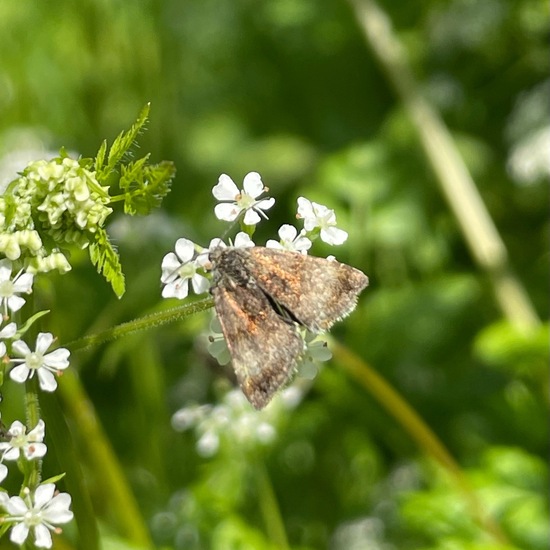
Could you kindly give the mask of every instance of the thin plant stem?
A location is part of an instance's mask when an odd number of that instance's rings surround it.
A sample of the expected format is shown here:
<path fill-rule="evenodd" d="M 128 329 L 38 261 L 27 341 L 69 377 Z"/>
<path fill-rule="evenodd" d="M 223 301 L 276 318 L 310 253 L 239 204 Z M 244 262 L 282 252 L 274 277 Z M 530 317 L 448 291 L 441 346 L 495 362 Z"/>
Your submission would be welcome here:
<path fill-rule="evenodd" d="M 374 396 L 377 400 L 399 423 L 410 436 L 425 452 L 439 463 L 449 474 L 464 495 L 470 507 L 472 515 L 481 527 L 501 543 L 506 544 L 507 540 L 497 523 L 485 514 L 475 492 L 469 483 L 460 466 L 437 436 L 411 406 L 406 401 L 390 384 L 362 359 L 347 348 L 330 338 L 330 346 L 336 361 L 352 378 L 356 380 Z"/>
<path fill-rule="evenodd" d="M 409 65 L 403 48 L 392 28 L 390 20 L 374 0 L 349 0 L 366 41 L 397 93 L 407 112 L 442 192 L 455 216 L 474 259 L 489 276 L 496 300 L 506 319 L 520 331 L 529 332 L 537 328 L 541 322 L 523 286 L 510 268 L 507 249 L 487 209 L 472 177 L 453 140 L 452 136 L 437 112 L 422 96 Z"/>

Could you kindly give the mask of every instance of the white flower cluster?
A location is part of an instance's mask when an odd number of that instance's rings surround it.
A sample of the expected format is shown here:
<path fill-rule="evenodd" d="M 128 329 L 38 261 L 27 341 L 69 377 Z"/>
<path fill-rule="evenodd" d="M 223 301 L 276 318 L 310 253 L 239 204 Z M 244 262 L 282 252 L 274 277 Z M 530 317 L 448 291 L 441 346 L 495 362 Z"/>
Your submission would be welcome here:
<path fill-rule="evenodd" d="M 197 294 L 207 292 L 210 286 L 209 281 L 205 276 L 209 252 L 215 248 L 227 246 L 219 237 L 212 240 L 208 248 L 203 248 L 187 239 L 181 237 L 176 243 L 174 252 L 168 254 L 163 258 L 161 281 L 164 286 L 162 293 L 163 298 L 172 298 L 185 299 L 189 292 L 189 282 Z M 307 254 L 312 245 L 312 241 L 318 237 L 329 245 L 341 245 L 347 240 L 347 233 L 336 226 L 335 211 L 299 196 L 296 218 L 303 220 L 304 228 L 299 232 L 293 225 L 285 224 L 278 230 L 279 241 L 271 239 L 267 241 L 266 247 L 275 248 Z M 267 216 L 264 211 L 269 209 L 276 203 L 274 198 L 258 198 L 269 189 L 263 185 L 260 174 L 251 171 L 244 177 L 243 190 L 239 191 L 236 185 L 228 175 L 222 174 L 212 192 L 215 198 L 222 202 L 215 207 L 214 211 L 217 218 L 223 221 L 234 222 L 242 215 L 243 229 L 251 229 Z M 231 246 L 238 247 L 256 246 L 249 237 L 249 232 L 239 232 Z"/>
<path fill-rule="evenodd" d="M 193 429 L 197 437 L 196 449 L 198 454 L 206 458 L 216 455 L 223 444 L 237 444 L 239 449 L 254 448 L 258 446 L 267 446 L 275 441 L 277 434 L 277 424 L 280 418 L 281 408 L 292 409 L 297 405 L 301 398 L 298 388 L 288 388 L 282 391 L 282 399 L 278 402 L 278 406 L 265 409 L 259 413 L 251 409 L 248 402 L 240 390 L 230 390 L 218 405 L 195 405 L 183 408 L 175 412 L 172 418 L 172 426 L 177 432 Z"/>
<path fill-rule="evenodd" d="M 25 169 L 20 177 L 12 182 L 4 195 L 0 197 L 0 251 L 10 260 L 18 260 L 25 249 L 29 252 L 30 259 L 28 269 L 34 272 L 43 272 L 56 269 L 63 273 L 71 269 L 64 255 L 57 249 L 47 253 L 40 236 L 36 229 L 39 223 L 54 241 L 60 243 L 71 243 L 84 248 L 89 244 L 89 233 L 94 233 L 112 211 L 107 205 L 110 201 L 107 188 L 98 184 L 94 173 L 72 158 L 58 158 L 50 161 L 43 160 L 30 163 Z M 37 220 L 32 218 L 33 212 L 38 212 Z"/>
<path fill-rule="evenodd" d="M 249 236 L 262 219 L 267 219 L 265 211 L 273 207 L 275 199 L 260 197 L 268 191 L 257 172 L 249 172 L 244 179 L 241 191 L 227 174 L 222 174 L 211 192 L 220 203 L 215 206 L 214 212 L 217 218 L 223 221 L 232 222 L 241 221 L 241 230 L 230 245 L 237 248 L 256 246 Z M 185 238 L 180 238 L 176 243 L 174 252 L 168 254 L 163 258 L 161 281 L 164 286 L 162 292 L 163 298 L 176 298 L 182 300 L 188 297 L 191 286 L 196 294 L 206 293 L 210 289 L 209 263 L 209 252 L 217 248 L 228 246 L 219 238 L 213 239 L 208 247 L 204 248 Z M 336 226 L 336 216 L 333 210 L 299 196 L 296 218 L 303 221 L 303 227 L 300 231 L 291 224 L 283 224 L 278 231 L 279 240 L 268 239 L 266 247 L 307 254 L 312 245 L 312 241 L 318 238 L 330 245 L 339 245 L 345 242 L 348 236 L 346 232 Z M 313 378 L 317 371 L 317 364 L 322 361 L 327 361 L 332 356 L 324 340 L 313 334 L 309 334 L 304 330 L 304 350 L 301 363 L 298 368 L 298 374 L 305 378 Z M 220 327 L 213 324 L 208 351 L 223 365 L 229 362 L 230 356 Z M 200 440 L 205 444 L 200 447 L 214 446 L 215 438 L 210 431 L 205 431 Z M 205 411 L 199 407 L 196 411 Z"/>
<path fill-rule="evenodd" d="M 52 392 L 57 388 L 56 375 L 60 375 L 69 365 L 69 351 L 63 347 L 47 352 L 54 341 L 54 336 L 49 333 L 38 333 L 34 352 L 22 338 L 24 329 L 19 327 L 13 322 L 8 322 L 11 315 L 21 309 L 26 301 L 20 294 L 28 294 L 32 292 L 33 274 L 21 270 L 13 275 L 12 262 L 5 258 L 0 261 L 0 348 L 1 368 L 5 369 L 7 365 L 13 364 L 8 376 L 15 382 L 24 383 L 36 375 L 40 387 L 43 391 Z M 10 496 L 0 488 L 0 522 L 11 525 L 10 540 L 16 544 L 23 545 L 32 530 L 36 547 L 51 548 L 52 544 L 51 531 L 59 532 L 57 525 L 72 520 L 73 514 L 69 509 L 71 498 L 67 493 L 55 494 L 55 486 L 51 483 L 44 483 L 32 488 L 24 487 L 19 496 Z M 26 426 L 16 419 L 8 430 L 2 429 L 2 436 L 0 440 L 0 484 L 4 481 L 9 472 L 5 463 L 37 460 L 45 456 L 47 448 L 43 442 L 45 435 L 45 422 L 41 418 L 28 432 Z"/>

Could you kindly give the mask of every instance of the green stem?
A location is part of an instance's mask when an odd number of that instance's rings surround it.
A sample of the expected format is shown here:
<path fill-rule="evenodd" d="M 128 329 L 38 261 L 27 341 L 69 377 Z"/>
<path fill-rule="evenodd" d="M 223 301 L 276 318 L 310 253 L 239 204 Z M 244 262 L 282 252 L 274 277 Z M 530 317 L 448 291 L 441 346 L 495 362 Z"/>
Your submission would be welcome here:
<path fill-rule="evenodd" d="M 64 345 L 64 346 L 72 351 L 80 350 L 100 345 L 106 342 L 114 340 L 126 335 L 139 331 L 178 321 L 191 315 L 208 309 L 212 307 L 213 303 L 212 299 L 207 299 L 189 304 L 150 314 L 92 335 L 87 336 Z"/>
<path fill-rule="evenodd" d="M 280 550 L 287 550 L 290 548 L 287 540 L 286 531 L 273 487 L 264 463 L 258 460 L 256 464 L 256 468 L 258 484 L 258 493 L 259 503 L 266 527 L 269 539 Z"/>
<path fill-rule="evenodd" d="M 484 530 L 489 533 L 498 541 L 503 544 L 508 544 L 506 537 L 502 532 L 498 524 L 484 512 L 477 496 L 459 465 L 437 436 L 417 413 L 390 384 L 363 360 L 347 348 L 330 338 L 330 345 L 337 363 L 373 395 L 379 402 L 401 425 L 405 430 L 427 454 L 436 460 L 450 475 L 467 500 L 473 517 Z"/>
<path fill-rule="evenodd" d="M 40 419 L 40 408 L 37 387 L 37 376 L 27 380 L 25 384 L 25 402 L 27 431 L 32 430 L 38 423 Z M 42 460 L 25 460 L 24 470 L 25 476 L 22 487 L 29 487 L 32 491 L 37 487 L 41 480 Z"/>

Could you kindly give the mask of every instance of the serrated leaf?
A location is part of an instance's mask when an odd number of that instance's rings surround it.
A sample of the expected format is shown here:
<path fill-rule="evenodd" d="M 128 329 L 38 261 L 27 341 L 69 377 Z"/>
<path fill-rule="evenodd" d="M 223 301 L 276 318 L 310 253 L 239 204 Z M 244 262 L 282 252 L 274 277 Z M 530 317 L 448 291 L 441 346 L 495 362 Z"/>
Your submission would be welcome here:
<path fill-rule="evenodd" d="M 110 149 L 108 157 L 108 161 L 106 169 L 106 174 L 109 174 L 120 162 L 129 149 L 133 145 L 148 119 L 150 104 L 147 104 L 140 113 L 135 123 L 131 126 L 129 130 L 121 132 L 114 141 Z"/>
<path fill-rule="evenodd" d="M 119 257 L 114 247 L 110 242 L 106 233 L 103 229 L 98 229 L 95 235 L 95 241 L 89 245 L 89 252 L 92 263 L 96 266 L 98 273 L 102 274 L 111 285 L 117 297 L 121 297 L 125 291 L 125 281 Z"/>
<path fill-rule="evenodd" d="M 160 206 L 163 198 L 167 195 L 170 190 L 170 183 L 175 174 L 175 166 L 170 161 L 164 161 L 158 164 L 154 165 L 145 166 L 146 157 L 132 164 L 122 168 L 122 176 L 120 182 L 120 186 L 125 192 L 125 203 L 124 205 L 125 213 L 132 215 L 146 215 L 154 208 Z"/>
<path fill-rule="evenodd" d="M 95 169 L 97 174 L 97 178 L 101 181 L 101 177 L 103 174 L 103 169 L 107 148 L 107 141 L 104 139 L 101 145 L 96 156 L 95 163 Z"/>

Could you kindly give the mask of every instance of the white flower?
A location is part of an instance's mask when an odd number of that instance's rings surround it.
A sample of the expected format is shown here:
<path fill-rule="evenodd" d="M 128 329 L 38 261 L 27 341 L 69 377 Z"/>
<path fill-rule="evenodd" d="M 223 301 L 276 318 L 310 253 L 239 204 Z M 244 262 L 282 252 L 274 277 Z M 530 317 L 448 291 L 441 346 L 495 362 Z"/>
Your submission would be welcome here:
<path fill-rule="evenodd" d="M 32 497 L 29 490 L 25 491 L 24 498 L 17 496 L 11 497 L 4 506 L 7 510 L 8 516 L 3 520 L 15 522 L 10 535 L 10 539 L 14 544 L 23 545 L 32 529 L 34 534 L 35 546 L 42 548 L 52 548 L 52 538 L 49 530 L 59 533 L 61 530 L 54 525 L 67 523 L 73 519 L 73 512 L 69 510 L 71 503 L 71 496 L 66 493 L 60 493 L 54 496 L 55 484 L 49 484 L 38 485 Z"/>
<path fill-rule="evenodd" d="M 0 483 L 6 478 L 8 473 L 8 469 L 5 465 L 0 463 Z M 0 496 L 3 495 L 7 494 L 6 493 L 0 492 Z M 3 504 L 1 500 L 0 501 L 0 506 Z"/>
<path fill-rule="evenodd" d="M 265 247 L 272 248 L 293 251 L 302 253 L 307 255 L 307 251 L 311 248 L 312 244 L 311 240 L 305 236 L 302 231 L 299 235 L 296 228 L 293 225 L 285 224 L 281 226 L 278 232 L 280 238 L 279 242 L 272 240 L 268 240 Z"/>
<path fill-rule="evenodd" d="M 39 333 L 36 342 L 36 351 L 32 352 L 24 341 L 18 340 L 12 344 L 12 351 L 22 359 L 16 359 L 12 358 L 11 362 L 17 364 L 10 372 L 10 377 L 17 382 L 22 383 L 34 376 L 37 371 L 41 389 L 49 392 L 54 391 L 57 387 L 57 382 L 53 373 L 58 374 L 69 366 L 68 358 L 70 354 L 69 350 L 63 348 L 59 348 L 49 353 L 45 353 L 53 342 L 54 338 L 51 333 Z"/>
<path fill-rule="evenodd" d="M 8 437 L 10 437 L 9 442 L 0 442 L 0 451 L 2 460 L 18 460 L 22 452 L 28 461 L 34 458 L 41 458 L 46 454 L 47 448 L 43 441 L 45 434 L 45 426 L 44 421 L 40 419 L 35 427 L 27 435 L 26 428 L 20 421 L 14 421 L 9 429 Z"/>
<path fill-rule="evenodd" d="M 250 236 L 246 233 L 241 231 L 242 232 L 237 233 L 233 242 L 232 243 L 230 239 L 230 247 L 237 248 L 245 248 L 254 247 L 255 243 L 252 241 Z M 211 251 L 217 248 L 227 248 L 227 246 L 220 238 L 212 239 L 208 248 L 203 254 L 207 254 Z"/>
<path fill-rule="evenodd" d="M 9 339 L 13 338 L 17 330 L 17 324 L 12 322 L 7 325 L 0 330 L 0 340 Z M 6 353 L 6 347 L 3 341 L 0 341 L 0 360 Z"/>
<path fill-rule="evenodd" d="M 265 218 L 267 217 L 263 211 L 272 207 L 275 202 L 275 198 L 269 198 L 260 200 L 256 200 L 261 194 L 269 190 L 263 185 L 260 174 L 256 172 L 250 172 L 245 177 L 243 183 L 243 192 L 239 190 L 233 181 L 228 175 L 222 174 L 219 178 L 218 183 L 212 190 L 214 197 L 220 201 L 231 201 L 229 202 L 223 202 L 215 206 L 215 214 L 218 219 L 225 221 L 235 221 L 241 212 L 245 211 L 244 220 L 244 224 L 249 225 L 255 225 L 261 221 L 260 215 Z"/>
<path fill-rule="evenodd" d="M 298 212 L 297 217 L 304 219 L 304 229 L 309 232 L 318 227 L 320 228 L 320 236 L 322 240 L 328 244 L 335 245 L 339 245 L 346 241 L 348 236 L 347 232 L 336 227 L 336 216 L 334 210 L 329 209 L 325 206 L 310 201 L 303 197 L 298 197 Z"/>
<path fill-rule="evenodd" d="M 11 279 L 12 267 L 12 262 L 5 258 L 0 261 L 0 306 L 6 316 L 8 308 L 13 312 L 18 311 L 25 304 L 25 300 L 17 295 L 22 293 L 31 294 L 33 278 L 32 274 L 21 271 Z"/>
<path fill-rule="evenodd" d="M 161 281 L 165 286 L 162 291 L 162 296 L 165 298 L 175 297 L 181 300 L 187 297 L 189 290 L 189 281 L 191 281 L 195 294 L 200 294 L 206 292 L 209 287 L 209 280 L 196 271 L 202 266 L 198 256 L 194 259 L 195 253 L 195 246 L 193 242 L 185 238 L 181 238 L 176 242 L 175 249 L 175 253 L 171 252 L 164 257 L 162 263 L 162 272 Z"/>
<path fill-rule="evenodd" d="M 328 347 L 326 340 L 325 340 L 317 334 L 307 331 L 304 338 L 305 344 L 305 349 L 302 355 L 301 360 L 297 368 L 299 377 L 311 380 L 315 378 L 319 369 L 319 363 L 327 361 L 332 358 L 332 353 Z"/>

